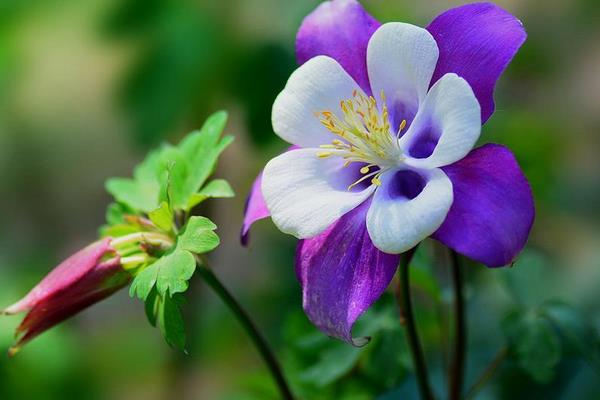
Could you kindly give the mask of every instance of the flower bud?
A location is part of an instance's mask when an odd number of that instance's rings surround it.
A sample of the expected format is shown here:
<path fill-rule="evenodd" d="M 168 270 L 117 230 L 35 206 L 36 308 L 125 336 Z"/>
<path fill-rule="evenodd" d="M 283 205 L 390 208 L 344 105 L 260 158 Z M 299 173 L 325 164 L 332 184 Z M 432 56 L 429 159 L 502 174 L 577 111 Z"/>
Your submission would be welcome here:
<path fill-rule="evenodd" d="M 106 238 L 90 245 L 74 254 L 65 260 L 53 270 L 21 300 L 5 309 L 3 314 L 14 314 L 22 312 L 28 312 L 16 331 L 17 342 L 8 350 L 11 356 L 17 353 L 23 345 L 48 329 L 76 314 L 91 305 L 109 296 L 127 284 L 131 280 L 131 275 L 123 269 L 120 258 L 111 245 L 112 238 Z"/>

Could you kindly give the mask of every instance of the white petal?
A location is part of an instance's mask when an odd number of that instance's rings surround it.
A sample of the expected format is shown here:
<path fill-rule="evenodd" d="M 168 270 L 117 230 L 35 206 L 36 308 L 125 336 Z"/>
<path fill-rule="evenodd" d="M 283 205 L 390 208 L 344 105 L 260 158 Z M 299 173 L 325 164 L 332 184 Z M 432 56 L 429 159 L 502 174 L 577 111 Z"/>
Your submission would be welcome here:
<path fill-rule="evenodd" d="M 336 157 L 321 159 L 315 155 L 322 149 L 309 148 L 289 151 L 271 160 L 266 166 L 263 173 L 262 192 L 273 221 L 280 230 L 300 238 L 311 238 L 322 232 L 334 222 L 368 198 L 375 189 L 374 184 L 361 191 L 347 191 L 348 186 L 355 181 L 355 177 L 350 174 L 352 166 L 343 168 L 343 159 Z"/>
<path fill-rule="evenodd" d="M 363 93 L 359 86 L 337 61 L 327 56 L 318 56 L 311 59 L 297 69 L 290 77 L 285 87 L 275 100 L 272 111 L 272 122 L 274 131 L 283 139 L 290 143 L 303 147 L 316 147 L 320 145 L 330 143 L 335 137 L 320 122 L 315 112 L 330 111 L 334 113 L 341 113 L 340 104 L 342 100 L 351 98 L 354 90 Z"/>
<path fill-rule="evenodd" d="M 368 73 L 373 94 L 379 102 L 381 91 L 384 91 L 391 116 L 397 125 L 404 119 L 411 120 L 418 108 L 419 104 L 425 97 L 438 59 L 439 51 L 435 40 L 427 30 L 410 24 L 396 22 L 383 24 L 373 35 L 369 42 L 367 52 L 367 61 Z"/>
<path fill-rule="evenodd" d="M 396 171 L 387 172 L 381 176 L 382 185 L 375 193 L 371 206 L 367 214 L 367 229 L 375 246 L 384 252 L 395 254 L 405 252 L 436 231 L 443 222 L 451 206 L 453 199 L 452 183 L 442 170 L 438 169 L 415 171 L 425 180 L 425 185 L 420 193 L 411 199 L 396 194 L 393 186 L 399 183 L 395 181 Z"/>
<path fill-rule="evenodd" d="M 481 115 L 479 103 L 468 83 L 463 78 L 451 73 L 443 76 L 431 89 L 427 95 L 407 133 L 400 138 L 400 146 L 409 158 L 405 163 L 418 168 L 435 168 L 447 165 L 464 158 L 473 147 L 480 136 L 481 126 Z M 424 158 L 411 157 L 411 149 L 422 140 L 433 140 L 434 149 L 432 153 Z"/>

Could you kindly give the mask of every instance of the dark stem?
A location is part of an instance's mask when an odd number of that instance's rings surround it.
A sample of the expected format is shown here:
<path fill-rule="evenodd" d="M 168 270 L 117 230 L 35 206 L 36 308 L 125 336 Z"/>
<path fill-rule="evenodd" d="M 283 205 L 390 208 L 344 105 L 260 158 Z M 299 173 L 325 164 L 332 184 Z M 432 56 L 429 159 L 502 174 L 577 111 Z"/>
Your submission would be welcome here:
<path fill-rule="evenodd" d="M 197 260 L 197 271 L 204 280 L 215 292 L 233 313 L 241 324 L 259 352 L 266 364 L 280 392 L 282 399 L 287 400 L 293 400 L 294 398 L 283 374 L 280 365 L 266 341 L 248 314 L 236 300 L 222 284 L 204 260 Z"/>
<path fill-rule="evenodd" d="M 466 337 L 466 324 L 465 307 L 463 293 L 463 286 L 459 258 L 458 254 L 452 249 L 450 254 L 451 262 L 452 278 L 454 293 L 454 306 L 455 324 L 454 347 L 449 370 L 448 377 L 449 384 L 448 387 L 450 400 L 458 400 L 461 398 L 465 367 Z"/>
<path fill-rule="evenodd" d="M 493 376 L 501 364 L 508 354 L 508 348 L 505 346 L 499 350 L 491 363 L 485 370 L 473 385 L 468 391 L 465 400 L 473 399 L 475 396 L 486 384 Z"/>
<path fill-rule="evenodd" d="M 409 265 L 416 249 L 415 247 L 404 254 L 401 258 L 399 268 L 399 296 L 398 300 L 404 324 L 407 334 L 407 338 L 413 361 L 416 375 L 422 399 L 427 400 L 432 400 L 434 397 L 429 382 L 425 359 L 420 341 L 417 333 L 410 292 L 409 271 Z"/>

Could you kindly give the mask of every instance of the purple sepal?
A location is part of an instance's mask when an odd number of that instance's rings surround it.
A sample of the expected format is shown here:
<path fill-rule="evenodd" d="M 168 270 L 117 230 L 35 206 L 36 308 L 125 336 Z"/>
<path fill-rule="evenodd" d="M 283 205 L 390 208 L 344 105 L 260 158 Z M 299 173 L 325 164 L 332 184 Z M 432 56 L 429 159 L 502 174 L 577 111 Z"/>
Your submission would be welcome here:
<path fill-rule="evenodd" d="M 303 307 L 310 320 L 327 335 L 341 339 L 356 346 L 360 346 L 368 343 L 368 338 L 352 338 L 352 327 L 361 314 L 369 308 L 384 292 L 394 276 L 399 260 L 399 255 L 392 255 L 384 253 L 375 248 L 370 239 L 366 227 L 366 214 L 371 201 L 367 201 L 345 215 L 337 222 L 317 237 L 300 241 L 296 252 L 296 271 L 303 290 Z"/>
<path fill-rule="evenodd" d="M 22 323 L 18 326 L 16 333 L 18 340 L 8 353 L 13 356 L 23 345 L 50 328 L 74 315 L 89 306 L 107 297 L 127 284 L 131 278 L 130 274 L 124 271 L 117 256 L 110 246 L 111 238 L 106 238 L 91 245 L 79 251 L 64 261 L 52 271 L 20 301 L 5 309 L 2 313 L 11 314 L 23 312 L 28 312 Z M 116 255 L 107 261 L 101 261 L 107 255 Z"/>
<path fill-rule="evenodd" d="M 535 209 L 531 189 L 513 154 L 506 147 L 495 144 L 487 144 L 474 150 L 463 159 L 453 164 L 442 168 L 453 183 L 454 202 L 443 224 L 432 236 L 447 246 L 472 259 L 491 267 L 498 267 L 511 264 L 526 244 L 535 217 Z"/>
<path fill-rule="evenodd" d="M 343 68 L 348 72 L 366 93 L 371 93 L 366 64 L 366 53 L 368 42 L 372 35 L 381 24 L 364 10 L 361 4 L 354 0 L 334 0 L 322 3 L 303 20 L 296 37 L 296 48 L 297 59 L 300 65 L 318 55 L 327 55 L 338 61 Z"/>
<path fill-rule="evenodd" d="M 261 190 L 262 176 L 262 171 L 255 180 L 248 195 L 244 212 L 244 217 L 240 237 L 241 244 L 247 247 L 249 240 L 249 231 L 253 223 L 261 219 L 269 217 L 270 213 L 267 207 Z"/>
<path fill-rule="evenodd" d="M 251 226 L 257 221 L 269 217 L 270 213 L 266 205 L 266 203 L 262 194 L 261 186 L 262 182 L 262 170 L 254 181 L 247 198 L 244 213 L 244 217 L 240 234 L 240 241 L 243 246 L 247 246 L 249 242 L 249 233 Z M 298 146 L 292 145 L 285 151 L 291 151 L 301 148 Z"/>
<path fill-rule="evenodd" d="M 472 88 L 481 105 L 482 123 L 486 122 L 492 114 L 495 108 L 493 94 L 496 83 L 502 73 L 526 39 L 526 33 L 521 22 L 511 14 L 496 5 L 489 3 L 473 3 L 448 10 L 435 18 L 427 28 L 436 40 L 439 50 L 439 59 L 431 82 L 431 86 L 445 74 L 453 72 L 466 79 Z"/>

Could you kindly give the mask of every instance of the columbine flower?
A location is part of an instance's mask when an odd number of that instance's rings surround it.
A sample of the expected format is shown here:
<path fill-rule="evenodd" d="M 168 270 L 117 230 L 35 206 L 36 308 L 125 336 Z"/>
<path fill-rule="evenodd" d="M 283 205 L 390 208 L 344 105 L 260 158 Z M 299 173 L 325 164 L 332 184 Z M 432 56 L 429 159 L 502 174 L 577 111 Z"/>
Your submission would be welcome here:
<path fill-rule="evenodd" d="M 473 150 L 482 125 L 494 111 L 493 90 L 497 80 L 527 36 L 520 21 L 494 4 L 480 3 L 454 8 L 438 16 L 426 29 L 403 23 L 380 24 L 354 0 L 336 0 L 324 3 L 305 19 L 297 35 L 296 50 L 300 66 L 293 74 L 274 104 L 272 117 L 275 133 L 298 148 L 270 160 L 250 195 L 242 233 L 245 238 L 251 223 L 270 214 L 278 228 L 301 239 L 297 252 L 296 269 L 303 288 L 303 306 L 310 319 L 325 333 L 359 345 L 350 332 L 355 321 L 384 291 L 394 275 L 399 255 L 430 236 L 468 257 L 492 267 L 510 264 L 525 244 L 533 221 L 534 209 L 530 188 L 513 155 L 504 146 L 488 144 Z"/>
<path fill-rule="evenodd" d="M 92 244 L 76 253 L 65 260 L 53 270 L 21 300 L 5 309 L 4 314 L 28 313 L 17 329 L 17 341 L 9 351 L 9 355 L 14 355 L 22 346 L 40 334 L 72 316 L 91 305 L 109 296 L 124 286 L 129 282 L 131 275 L 123 269 L 121 259 L 111 245 L 111 239 L 107 238 Z"/>

